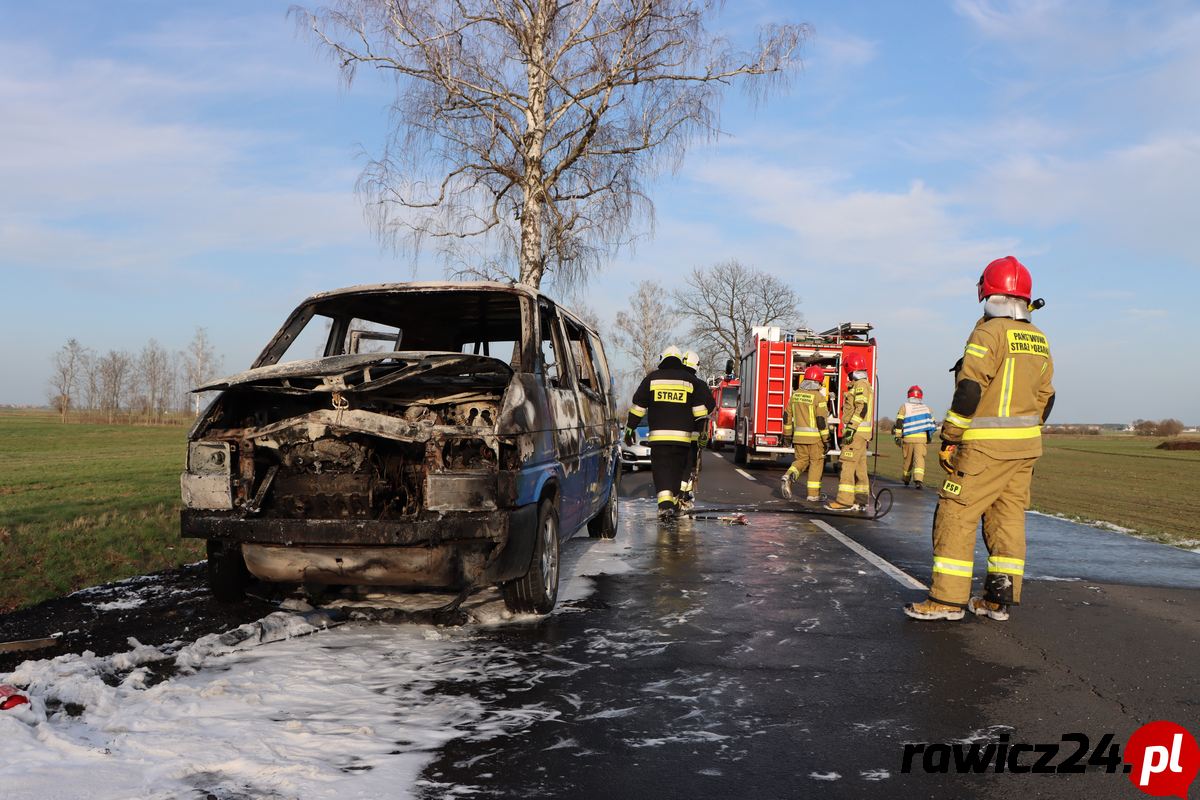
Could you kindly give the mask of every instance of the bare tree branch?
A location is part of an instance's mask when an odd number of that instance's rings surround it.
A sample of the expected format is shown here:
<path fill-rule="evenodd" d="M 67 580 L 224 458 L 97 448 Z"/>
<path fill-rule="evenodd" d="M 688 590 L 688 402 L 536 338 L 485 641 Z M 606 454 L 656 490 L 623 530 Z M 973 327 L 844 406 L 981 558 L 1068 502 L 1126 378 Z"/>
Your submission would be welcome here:
<path fill-rule="evenodd" d="M 799 64 L 798 51 L 810 30 L 797 24 L 767 26 L 750 52 L 740 53 L 705 27 L 719 0 L 339 0 L 319 10 L 291 9 L 297 24 L 333 59 L 348 85 L 364 66 L 396 77 L 388 141 L 364 172 L 357 186 L 382 242 L 415 252 L 434 242 L 447 264 L 463 264 L 484 254 L 510 253 L 520 281 L 537 287 L 548 274 L 565 287 L 584 282 L 606 256 L 629 243 L 654 220 L 645 184 L 664 169 L 675 169 L 695 138 L 717 136 L 719 106 L 726 86 L 737 81 L 760 98 L 785 82 Z"/>

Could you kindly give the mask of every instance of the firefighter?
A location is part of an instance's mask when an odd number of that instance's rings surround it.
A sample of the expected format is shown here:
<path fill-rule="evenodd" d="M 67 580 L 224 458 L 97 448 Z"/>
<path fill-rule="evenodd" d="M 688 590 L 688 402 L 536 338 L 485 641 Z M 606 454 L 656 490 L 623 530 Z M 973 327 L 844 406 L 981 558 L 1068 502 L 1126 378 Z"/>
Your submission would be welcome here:
<path fill-rule="evenodd" d="M 784 413 L 783 433 L 785 437 L 791 436 L 796 458 L 783 477 L 782 492 L 786 498 L 792 499 L 792 481 L 800 479 L 801 474 L 807 474 L 806 501 L 817 503 L 820 499 L 821 480 L 826 452 L 830 441 L 827 425 L 827 402 L 822 392 L 824 370 L 818 366 L 810 366 L 805 370 L 802 381 L 790 397 Z"/>
<path fill-rule="evenodd" d="M 1008 620 L 1009 607 L 1020 603 L 1026 546 L 1024 512 L 1028 505 L 1034 464 L 1042 452 L 1041 431 L 1054 403 L 1053 364 L 1045 335 L 1030 320 L 1032 281 L 1029 271 L 1014 257 L 1008 256 L 989 263 L 978 281 L 978 300 L 984 302 L 984 314 L 969 336 L 957 373 L 952 405 L 942 425 L 939 461 L 948 474 L 940 492 L 934 520 L 932 585 L 926 600 L 904 606 L 906 615 L 920 620 L 961 619 L 965 610 L 996 620 Z M 976 530 L 982 517 L 984 541 L 989 554 L 983 596 L 971 596 Z"/>
<path fill-rule="evenodd" d="M 867 471 L 866 449 L 871 438 L 873 419 L 873 388 L 867 379 L 867 360 L 861 353 L 853 351 L 845 356 L 845 364 L 852 385 L 844 393 L 842 416 L 844 430 L 841 441 L 841 470 L 836 500 L 824 507 L 836 511 L 859 511 L 869 502 L 869 481 Z"/>
<path fill-rule="evenodd" d="M 624 436 L 627 444 L 633 442 L 635 429 L 645 416 L 648 425 L 651 454 L 651 468 L 658 504 L 660 520 L 675 519 L 679 510 L 679 494 L 695 432 L 716 405 L 711 392 L 695 375 L 684 367 L 682 354 L 677 347 L 670 346 L 661 353 L 659 366 L 645 377 L 633 395 Z"/>
<path fill-rule="evenodd" d="M 896 444 L 902 446 L 903 460 L 903 482 L 906 486 L 913 482 L 918 490 L 923 488 L 927 444 L 932 441 L 932 433 L 936 428 L 932 413 L 928 406 L 923 403 L 923 392 L 920 386 L 915 385 L 908 388 L 906 401 L 897 412 L 893 434 Z"/>
<path fill-rule="evenodd" d="M 708 416 L 696 420 L 697 428 L 692 431 L 692 442 L 689 452 L 688 459 L 680 486 L 680 504 L 683 509 L 690 509 L 694 503 L 694 495 L 698 481 L 699 450 L 707 445 L 708 429 Z M 688 350 L 683 357 L 683 365 L 693 376 L 697 376 L 699 354 L 692 350 Z M 705 390 L 711 393 L 711 389 L 705 384 Z"/>

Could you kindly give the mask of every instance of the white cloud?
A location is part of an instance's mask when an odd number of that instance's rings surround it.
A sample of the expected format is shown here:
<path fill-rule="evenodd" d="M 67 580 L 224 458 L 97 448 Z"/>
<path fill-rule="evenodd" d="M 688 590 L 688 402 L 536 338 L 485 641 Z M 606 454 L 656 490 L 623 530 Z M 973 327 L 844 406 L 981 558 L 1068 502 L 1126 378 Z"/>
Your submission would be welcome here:
<path fill-rule="evenodd" d="M 1023 155 L 1001 162 L 981 176 L 971 196 L 979 198 L 985 208 L 1008 222 L 1033 226 L 1073 225 L 1103 242 L 1130 248 L 1142 254 L 1164 256 L 1200 267 L 1200 226 L 1196 225 L 1197 188 L 1200 184 L 1200 133 L 1158 137 L 1129 147 L 1111 150 L 1094 158 L 1069 159 L 1060 157 Z"/>
<path fill-rule="evenodd" d="M 877 55 L 878 47 L 876 42 L 852 34 L 836 32 L 828 35 L 822 35 L 818 30 L 813 39 L 813 55 L 810 60 L 813 64 L 824 65 L 835 71 L 862 67 L 874 61 Z"/>
<path fill-rule="evenodd" d="M 936 270 L 972 273 L 999 253 L 1013 248 L 1013 240 L 972 236 L 951 208 L 951 199 L 916 180 L 904 192 L 846 188 L 847 177 L 830 171 L 788 169 L 747 159 L 716 159 L 701 167 L 695 174 L 756 218 L 790 231 L 795 237 L 796 259 L 819 266 L 853 267 L 866 277 L 899 280 L 930 275 Z M 941 284 L 927 286 L 927 292 L 937 289 Z"/>
<path fill-rule="evenodd" d="M 6 264 L 52 269 L 129 271 L 170 269 L 199 254 L 233 250 L 291 252 L 331 245 L 370 245 L 370 233 L 352 189 L 355 174 L 346 154 L 309 147 L 292 131 L 196 122 L 177 108 L 213 86 L 175 77 L 167 70 L 149 70 L 136 64 L 104 60 L 64 61 L 30 46 L 0 47 L 0 107 L 15 110 L 0 117 L 0 219 L 0 251 Z M 300 165 L 292 171 L 278 170 L 270 178 L 256 177 L 255 161 L 264 153 L 294 152 Z"/>

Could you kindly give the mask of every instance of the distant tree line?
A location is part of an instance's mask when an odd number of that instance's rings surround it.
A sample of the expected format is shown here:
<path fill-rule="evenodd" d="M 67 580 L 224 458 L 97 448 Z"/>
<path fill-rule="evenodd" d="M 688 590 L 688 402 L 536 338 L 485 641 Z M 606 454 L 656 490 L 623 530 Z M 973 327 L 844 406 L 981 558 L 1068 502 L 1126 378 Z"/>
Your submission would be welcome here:
<path fill-rule="evenodd" d="M 105 352 L 91 349 L 74 338 L 69 339 L 52 357 L 52 371 L 48 384 L 48 401 L 65 422 L 72 413 L 111 423 L 122 422 L 161 423 L 174 414 L 199 414 L 201 397 L 189 393 L 192 388 L 216 377 L 222 365 L 204 328 L 198 327 L 191 341 L 183 350 L 171 353 L 152 337 L 137 353 L 110 349 Z"/>
<path fill-rule="evenodd" d="M 1140 419 L 1135 420 L 1132 425 L 1134 433 L 1139 436 L 1163 436 L 1167 437 L 1179 435 L 1183 430 L 1185 426 L 1180 420 L 1172 418 L 1157 421 Z"/>

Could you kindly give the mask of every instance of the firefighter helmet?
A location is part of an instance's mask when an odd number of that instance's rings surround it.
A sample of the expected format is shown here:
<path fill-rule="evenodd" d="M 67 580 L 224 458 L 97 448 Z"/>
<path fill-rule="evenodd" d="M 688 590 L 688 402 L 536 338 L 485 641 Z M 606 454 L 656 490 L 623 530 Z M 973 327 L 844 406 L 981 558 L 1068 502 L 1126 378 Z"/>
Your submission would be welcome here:
<path fill-rule="evenodd" d="M 923 391 L 919 385 L 912 385 L 907 391 L 907 397 L 912 398 L 923 399 Z"/>
<path fill-rule="evenodd" d="M 668 359 L 673 358 L 680 360 L 682 363 L 683 355 L 679 348 L 673 345 L 670 345 L 663 350 L 660 356 L 660 365 Z"/>
<path fill-rule="evenodd" d="M 998 294 L 1018 297 L 1030 303 L 1032 292 L 1032 278 L 1026 267 L 1013 256 L 1005 256 L 988 264 L 983 271 L 977 285 L 979 301 L 983 301 L 987 296 Z"/>
<path fill-rule="evenodd" d="M 695 351 L 689 350 L 684 355 L 682 359 L 684 366 L 695 371 L 698 367 L 699 363 L 699 356 Z"/>
<path fill-rule="evenodd" d="M 852 372 L 863 371 L 867 369 L 867 362 L 865 357 L 860 352 L 851 352 L 844 356 L 844 362 L 847 372 L 854 373 Z"/>
<path fill-rule="evenodd" d="M 803 375 L 804 380 L 820 383 L 824 380 L 824 369 L 818 366 L 809 366 L 805 371 Z"/>

